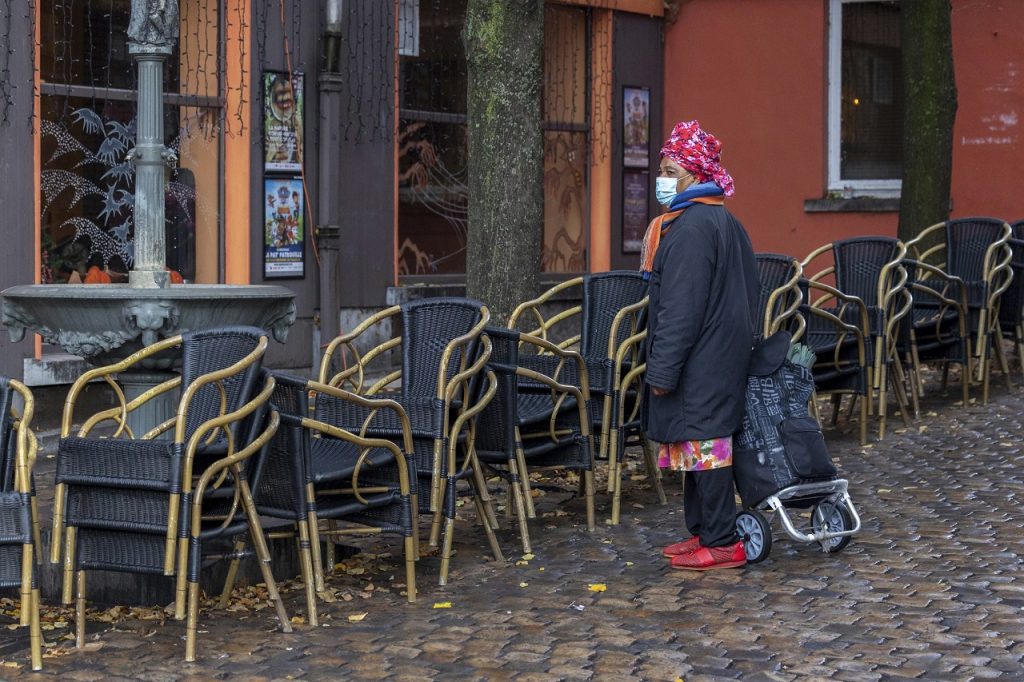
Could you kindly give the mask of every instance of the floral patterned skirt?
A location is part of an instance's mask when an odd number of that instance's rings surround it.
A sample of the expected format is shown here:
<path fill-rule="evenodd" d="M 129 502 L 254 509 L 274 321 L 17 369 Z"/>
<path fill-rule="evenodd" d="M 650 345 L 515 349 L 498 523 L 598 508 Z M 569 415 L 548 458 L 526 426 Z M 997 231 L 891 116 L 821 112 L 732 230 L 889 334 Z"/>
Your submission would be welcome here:
<path fill-rule="evenodd" d="M 732 436 L 702 440 L 695 440 L 661 444 L 659 448 L 659 468 L 683 471 L 702 471 L 732 466 Z"/>

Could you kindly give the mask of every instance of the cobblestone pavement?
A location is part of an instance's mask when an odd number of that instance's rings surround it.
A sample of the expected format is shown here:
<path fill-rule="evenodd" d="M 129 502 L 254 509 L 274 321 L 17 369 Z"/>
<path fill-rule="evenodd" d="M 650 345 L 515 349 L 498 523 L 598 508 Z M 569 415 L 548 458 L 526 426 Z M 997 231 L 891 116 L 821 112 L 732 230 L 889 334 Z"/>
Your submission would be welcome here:
<path fill-rule="evenodd" d="M 322 627 L 296 626 L 294 634 L 279 633 L 269 608 L 202 612 L 198 664 L 183 664 L 183 623 L 126 619 L 112 626 L 94 622 L 88 650 L 76 652 L 66 640 L 51 648 L 42 675 L 71 680 L 329 679 L 462 680 L 646 679 L 859 680 L 914 678 L 931 680 L 1024 679 L 1024 533 L 1023 391 L 994 386 L 991 405 L 954 406 L 953 397 L 933 398 L 909 429 L 894 420 L 887 440 L 860 448 L 849 426 L 825 434 L 864 520 L 864 531 L 841 553 L 828 555 L 776 532 L 774 550 L 766 562 L 740 570 L 693 574 L 669 570 L 659 548 L 682 537 L 681 485 L 668 481 L 669 507 L 658 506 L 644 481 L 627 483 L 622 525 L 586 532 L 580 501 L 553 492 L 540 497 L 533 558 L 521 561 L 516 536 L 507 523 L 499 536 L 512 563 L 502 566 L 487 561 L 483 534 L 468 517 L 459 523 L 451 584 L 443 590 L 435 585 L 438 560 L 430 556 L 420 563 L 420 601 L 410 605 L 399 595 L 401 572 L 397 561 L 365 555 L 398 549 L 368 544 L 361 558 L 330 578 L 334 603 L 322 603 Z M 6 654 L 0 678 L 35 679 L 25 668 L 26 650 Z M 290 615 L 303 616 L 302 590 L 292 583 L 285 594 Z M 608 516 L 608 497 L 599 495 L 599 520 Z M 66 631 L 59 628 L 44 633 L 52 641 Z"/>

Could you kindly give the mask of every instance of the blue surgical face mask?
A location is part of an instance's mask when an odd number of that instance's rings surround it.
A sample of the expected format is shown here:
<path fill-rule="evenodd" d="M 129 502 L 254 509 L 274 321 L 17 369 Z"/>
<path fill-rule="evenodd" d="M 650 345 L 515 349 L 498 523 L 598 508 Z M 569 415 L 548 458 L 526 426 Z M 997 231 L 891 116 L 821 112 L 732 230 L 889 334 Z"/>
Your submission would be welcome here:
<path fill-rule="evenodd" d="M 659 203 L 664 206 L 668 206 L 676 194 L 676 187 L 678 182 L 678 178 L 666 177 L 658 177 L 656 180 L 656 198 Z"/>

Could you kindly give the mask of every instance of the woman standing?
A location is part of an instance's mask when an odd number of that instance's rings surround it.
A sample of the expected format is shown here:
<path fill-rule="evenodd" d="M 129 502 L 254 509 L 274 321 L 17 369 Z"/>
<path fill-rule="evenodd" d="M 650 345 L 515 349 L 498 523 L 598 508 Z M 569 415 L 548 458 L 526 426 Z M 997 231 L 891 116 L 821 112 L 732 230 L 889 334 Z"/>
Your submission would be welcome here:
<path fill-rule="evenodd" d="M 732 472 L 732 434 L 740 429 L 744 412 L 744 393 L 752 343 L 758 288 L 756 264 L 750 240 L 741 223 L 724 208 L 724 198 L 735 193 L 732 179 L 720 163 L 721 143 L 694 120 L 677 124 L 663 147 L 657 184 L 657 199 L 669 210 L 650 224 L 644 239 L 641 268 L 650 278 L 650 299 L 647 350 L 645 433 L 660 445 L 660 466 L 685 471 L 684 512 L 691 538 L 664 548 L 673 568 L 693 570 L 740 567 L 746 563 L 744 547 L 735 530 L 735 505 Z"/>

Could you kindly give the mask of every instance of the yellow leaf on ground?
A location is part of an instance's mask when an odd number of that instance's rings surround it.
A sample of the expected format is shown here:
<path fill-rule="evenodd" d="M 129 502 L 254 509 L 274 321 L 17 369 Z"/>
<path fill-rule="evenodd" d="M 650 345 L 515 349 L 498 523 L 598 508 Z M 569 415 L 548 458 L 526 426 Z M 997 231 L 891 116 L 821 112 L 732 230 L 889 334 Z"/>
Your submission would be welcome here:
<path fill-rule="evenodd" d="M 593 592 L 606 592 L 607 588 L 606 584 L 589 584 L 588 589 Z"/>
<path fill-rule="evenodd" d="M 634 562 L 630 561 L 628 561 L 624 564 L 628 567 L 633 566 L 634 564 Z"/>
<path fill-rule="evenodd" d="M 522 560 L 527 561 L 529 561 L 535 558 L 535 555 L 532 553 L 527 553 L 522 556 Z"/>
<path fill-rule="evenodd" d="M 523 588 L 528 587 L 529 583 L 525 582 L 520 582 L 519 585 L 520 588 Z"/>
<path fill-rule="evenodd" d="M 347 620 L 350 622 L 359 622 L 365 619 L 368 614 L 366 611 L 362 613 L 349 615 Z"/>
<path fill-rule="evenodd" d="M 452 602 L 435 602 L 433 606 L 434 609 L 447 609 L 452 608 Z"/>
<path fill-rule="evenodd" d="M 305 624 L 305 618 L 302 616 L 292 616 L 289 621 L 293 624 L 300 625 Z"/>

